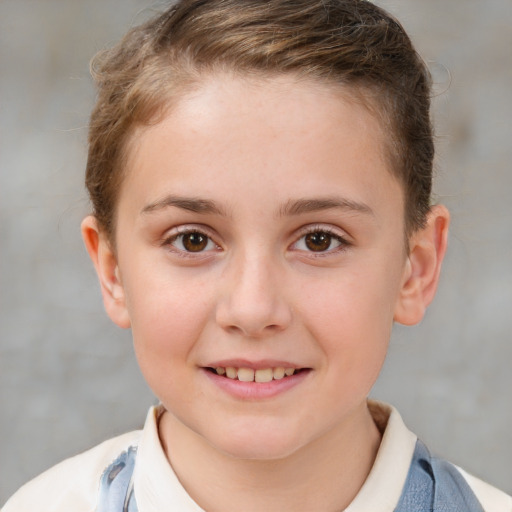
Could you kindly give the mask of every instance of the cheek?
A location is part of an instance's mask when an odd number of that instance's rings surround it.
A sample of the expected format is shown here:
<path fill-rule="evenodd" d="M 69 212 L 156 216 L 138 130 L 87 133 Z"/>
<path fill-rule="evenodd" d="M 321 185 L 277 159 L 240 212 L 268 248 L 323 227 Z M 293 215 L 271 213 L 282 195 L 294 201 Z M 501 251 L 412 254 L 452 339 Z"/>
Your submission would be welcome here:
<path fill-rule="evenodd" d="M 152 378 L 149 374 L 169 373 L 169 364 L 175 362 L 174 369 L 177 375 L 181 369 L 186 369 L 189 356 L 193 350 L 212 311 L 209 290 L 200 282 L 181 278 L 177 275 L 160 277 L 153 275 L 126 285 L 128 309 L 131 321 L 135 350 L 141 368 L 146 377 Z"/>
<path fill-rule="evenodd" d="M 317 341 L 330 365 L 338 365 L 337 371 L 345 380 L 344 385 L 358 385 L 365 381 L 371 387 L 379 372 L 385 358 L 393 322 L 393 314 L 397 293 L 396 279 L 393 275 L 393 269 L 387 273 L 383 268 L 379 271 L 374 267 L 363 266 L 361 271 L 341 272 L 338 277 L 322 283 L 315 283 L 316 294 L 309 294 L 307 302 L 302 306 L 308 329 Z"/>
<path fill-rule="evenodd" d="M 390 328 L 392 324 L 394 305 L 397 299 L 398 289 L 398 273 L 391 268 L 387 272 L 384 268 L 380 270 L 369 265 L 359 265 L 359 268 L 347 270 L 343 269 L 335 275 L 330 274 L 323 279 L 314 279 L 308 284 L 304 284 L 302 290 L 314 290 L 314 292 L 302 294 L 304 300 L 302 309 L 312 320 L 316 318 L 321 319 L 317 324 L 333 332 L 337 330 L 338 334 L 349 333 L 351 338 L 358 338 L 357 333 L 379 332 L 386 324 Z"/>

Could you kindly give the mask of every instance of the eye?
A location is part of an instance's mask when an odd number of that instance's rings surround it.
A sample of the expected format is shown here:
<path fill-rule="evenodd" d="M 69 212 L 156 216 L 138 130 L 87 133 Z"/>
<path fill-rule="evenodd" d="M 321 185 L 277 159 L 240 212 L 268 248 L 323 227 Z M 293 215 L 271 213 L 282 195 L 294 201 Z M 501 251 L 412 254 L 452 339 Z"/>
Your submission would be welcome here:
<path fill-rule="evenodd" d="M 350 245 L 348 241 L 341 236 L 325 229 L 316 229 L 303 235 L 293 246 L 294 249 L 308 252 L 323 253 L 332 252 Z"/>
<path fill-rule="evenodd" d="M 202 232 L 197 230 L 190 230 L 174 235 L 166 240 L 165 244 L 170 245 L 179 251 L 190 253 L 198 253 L 217 249 L 218 247 L 209 236 Z"/>

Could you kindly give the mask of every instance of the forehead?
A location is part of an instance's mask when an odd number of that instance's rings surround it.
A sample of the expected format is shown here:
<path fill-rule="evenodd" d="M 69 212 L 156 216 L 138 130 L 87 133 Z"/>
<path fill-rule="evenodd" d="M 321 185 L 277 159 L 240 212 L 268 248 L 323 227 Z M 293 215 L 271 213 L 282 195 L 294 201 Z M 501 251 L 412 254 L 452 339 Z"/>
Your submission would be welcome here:
<path fill-rule="evenodd" d="M 382 126 L 358 93 L 351 89 L 287 75 L 263 78 L 217 74 L 200 81 L 195 88 L 174 102 L 160 122 L 136 129 L 128 146 L 127 159 L 127 175 L 122 190 L 135 186 L 141 199 L 160 186 L 174 188 L 176 192 L 193 184 L 196 194 L 208 196 L 213 184 L 223 183 L 234 190 L 237 181 L 252 182 L 254 186 L 282 192 L 275 197 L 286 202 L 286 190 L 296 189 L 296 196 L 334 184 L 345 174 L 352 178 L 342 185 L 348 189 L 357 183 L 357 195 L 367 187 L 367 195 L 373 195 L 376 180 L 395 188 L 397 184 L 386 158 L 386 135 Z M 259 179 L 264 173 L 266 182 Z"/>

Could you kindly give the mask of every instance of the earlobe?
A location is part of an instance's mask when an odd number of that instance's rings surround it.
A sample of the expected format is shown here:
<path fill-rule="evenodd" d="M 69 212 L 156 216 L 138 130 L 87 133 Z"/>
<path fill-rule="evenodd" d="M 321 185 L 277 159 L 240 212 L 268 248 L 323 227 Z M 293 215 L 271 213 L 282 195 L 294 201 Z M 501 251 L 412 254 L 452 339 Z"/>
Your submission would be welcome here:
<path fill-rule="evenodd" d="M 428 215 L 426 226 L 411 236 L 409 254 L 404 271 L 403 280 L 395 309 L 394 320 L 399 323 L 406 325 L 413 325 L 419 323 L 422 319 L 428 306 L 433 299 L 438 285 L 442 263 L 447 247 L 449 220 L 449 212 L 443 205 L 437 205 L 432 208 Z"/>
<path fill-rule="evenodd" d="M 99 227 L 96 218 L 92 215 L 85 218 L 82 222 L 81 226 L 82 236 L 87 250 L 96 270 L 100 284 L 104 305 L 107 313 L 114 323 L 123 328 L 130 328 L 130 320 L 126 306 L 125 293 L 121 278 L 116 256 L 106 235 Z"/>

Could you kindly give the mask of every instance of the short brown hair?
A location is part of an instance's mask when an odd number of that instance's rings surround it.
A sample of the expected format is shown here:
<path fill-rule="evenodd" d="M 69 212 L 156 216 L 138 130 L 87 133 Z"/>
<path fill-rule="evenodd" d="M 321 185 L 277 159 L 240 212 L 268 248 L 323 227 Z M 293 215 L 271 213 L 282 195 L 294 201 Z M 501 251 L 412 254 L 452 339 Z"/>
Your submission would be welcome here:
<path fill-rule="evenodd" d="M 391 171 L 403 185 L 405 197 L 405 222 L 407 234 L 423 226 L 429 210 L 434 150 L 430 113 L 430 74 L 401 25 L 388 13 L 366 0 L 180 0 L 164 12 L 145 23 L 130 30 L 118 45 L 97 55 L 90 66 L 99 90 L 97 103 L 91 115 L 86 183 L 99 225 L 112 238 L 114 234 L 116 205 L 124 174 L 126 145 L 134 127 L 154 122 L 159 114 L 206 73 L 220 69 L 249 74 L 266 75 L 289 73 L 350 88 L 364 97 L 379 117 L 389 135 L 387 146 Z"/>

